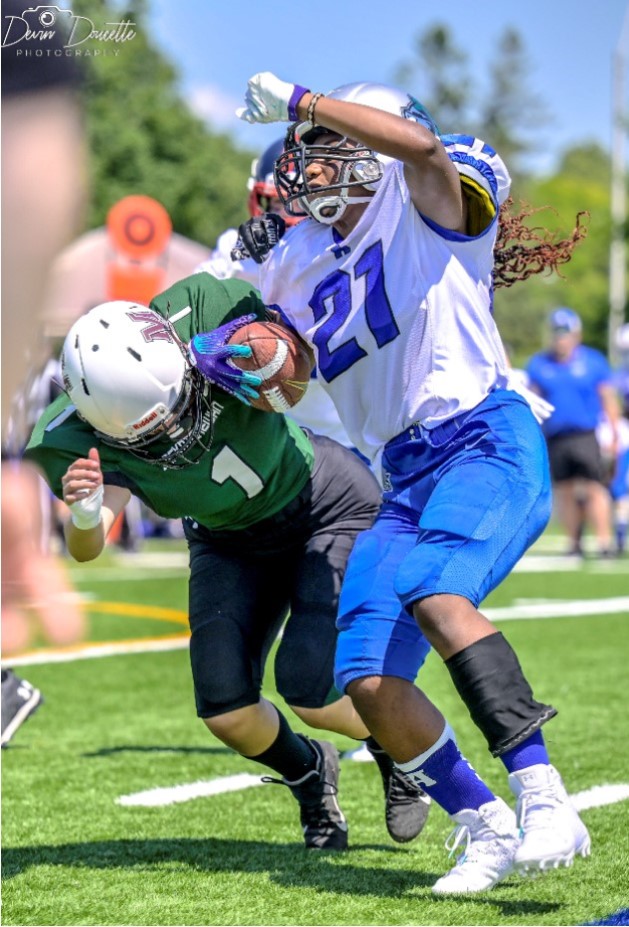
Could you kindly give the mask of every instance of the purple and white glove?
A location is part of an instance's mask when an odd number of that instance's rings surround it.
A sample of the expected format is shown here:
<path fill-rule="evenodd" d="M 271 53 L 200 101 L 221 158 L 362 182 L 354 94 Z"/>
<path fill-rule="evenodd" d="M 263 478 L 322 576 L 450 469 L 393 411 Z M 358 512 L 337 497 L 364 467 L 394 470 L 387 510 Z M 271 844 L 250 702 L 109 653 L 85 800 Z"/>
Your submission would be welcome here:
<path fill-rule="evenodd" d="M 245 106 L 236 110 L 236 116 L 250 123 L 294 122 L 298 120 L 297 106 L 304 94 L 309 93 L 309 89 L 299 85 L 283 81 L 270 72 L 261 72 L 250 78 L 245 96 Z"/>
<path fill-rule="evenodd" d="M 259 393 L 253 388 L 261 385 L 262 379 L 254 373 L 241 370 L 230 362 L 233 357 L 251 357 L 252 351 L 248 345 L 229 345 L 229 340 L 235 332 L 256 319 L 255 314 L 250 314 L 227 323 L 210 332 L 196 334 L 188 345 L 192 361 L 205 379 L 237 398 L 247 405 L 251 405 L 250 400 L 259 398 Z"/>

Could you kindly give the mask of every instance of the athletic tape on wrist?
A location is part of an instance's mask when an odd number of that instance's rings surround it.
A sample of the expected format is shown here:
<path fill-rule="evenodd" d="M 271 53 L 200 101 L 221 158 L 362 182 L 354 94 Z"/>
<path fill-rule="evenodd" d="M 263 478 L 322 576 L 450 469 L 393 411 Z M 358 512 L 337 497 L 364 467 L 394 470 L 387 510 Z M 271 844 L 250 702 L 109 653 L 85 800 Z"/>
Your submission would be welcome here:
<path fill-rule="evenodd" d="M 72 523 L 80 530 L 88 530 L 97 526 L 101 520 L 101 510 L 104 493 L 104 487 L 102 484 L 94 492 L 82 499 L 78 500 L 70 505 L 71 517 Z"/>

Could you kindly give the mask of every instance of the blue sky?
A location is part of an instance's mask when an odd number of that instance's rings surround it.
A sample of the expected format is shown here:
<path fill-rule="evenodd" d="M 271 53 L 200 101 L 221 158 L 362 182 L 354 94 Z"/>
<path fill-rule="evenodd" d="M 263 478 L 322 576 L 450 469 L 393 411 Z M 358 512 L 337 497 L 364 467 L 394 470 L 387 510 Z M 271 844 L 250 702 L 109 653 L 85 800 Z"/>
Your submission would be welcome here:
<path fill-rule="evenodd" d="M 183 88 L 191 105 L 217 129 L 229 132 L 241 146 L 260 151 L 283 134 L 277 126 L 250 126 L 238 120 L 233 111 L 241 102 L 249 75 L 269 69 L 281 77 L 323 92 L 350 81 L 365 80 L 392 83 L 397 65 L 413 57 L 413 37 L 438 21 L 449 25 L 455 44 L 468 50 L 470 68 L 481 91 L 487 79 L 495 45 L 506 28 L 513 27 L 522 35 L 530 67 L 527 89 L 541 97 L 553 121 L 541 131 L 539 151 L 534 161 L 537 171 L 551 170 L 563 148 L 592 139 L 607 149 L 611 148 L 612 59 L 625 24 L 624 37 L 629 31 L 628 0 L 479 0 L 451 0 L 439 5 L 421 0 L 362 0 L 358 3 L 291 4 L 277 0 L 230 0 L 149 0 L 152 33 L 180 71 Z M 422 82 L 419 76 L 411 89 L 421 100 Z"/>

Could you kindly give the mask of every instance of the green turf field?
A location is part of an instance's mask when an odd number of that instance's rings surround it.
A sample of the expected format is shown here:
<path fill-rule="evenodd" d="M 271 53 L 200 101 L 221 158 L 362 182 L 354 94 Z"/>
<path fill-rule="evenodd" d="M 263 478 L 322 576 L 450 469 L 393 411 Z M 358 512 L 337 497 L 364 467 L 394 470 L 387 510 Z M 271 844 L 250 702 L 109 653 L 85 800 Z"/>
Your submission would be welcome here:
<path fill-rule="evenodd" d="M 195 717 L 185 640 L 186 560 L 180 544 L 154 542 L 135 555 L 105 554 L 97 563 L 71 567 L 73 577 L 90 604 L 90 641 L 98 644 L 163 640 L 164 652 L 139 652 L 80 659 L 20 666 L 15 670 L 42 690 L 46 703 L 18 732 L 2 756 L 3 923 L 27 925 L 579 925 L 607 917 L 629 906 L 629 798 L 582 811 L 592 835 L 592 858 L 529 882 L 516 877 L 471 900 L 434 899 L 429 886 L 450 866 L 443 844 L 451 829 L 445 814 L 434 806 L 425 832 L 414 844 L 397 846 L 386 835 L 379 777 L 375 765 L 341 760 L 340 800 L 349 821 L 351 850 L 345 854 L 306 853 L 302 846 L 296 805 L 288 790 L 268 785 L 150 807 L 120 803 L 123 796 L 245 773 L 259 775 L 261 770 L 219 744 Z M 554 555 L 559 538 L 544 536 L 517 570 L 485 604 L 517 651 L 539 699 L 555 703 L 560 715 L 545 728 L 552 756 L 572 794 L 598 786 L 629 784 L 628 658 L 629 654 L 629 560 L 577 564 Z M 419 679 L 456 728 L 463 751 L 497 792 L 509 800 L 502 764 L 490 758 L 438 659 L 431 655 Z M 330 735 L 341 750 L 353 747 L 351 740 Z M 266 694 L 273 698 L 273 678 L 268 673 Z"/>

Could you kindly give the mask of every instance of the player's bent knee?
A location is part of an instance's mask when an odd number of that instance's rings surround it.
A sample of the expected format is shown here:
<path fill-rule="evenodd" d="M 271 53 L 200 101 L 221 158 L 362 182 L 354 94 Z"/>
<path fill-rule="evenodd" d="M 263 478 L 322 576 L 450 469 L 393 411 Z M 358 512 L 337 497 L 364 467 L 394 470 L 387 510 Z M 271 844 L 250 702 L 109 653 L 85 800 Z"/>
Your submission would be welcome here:
<path fill-rule="evenodd" d="M 383 693 L 386 689 L 386 681 L 383 677 L 377 676 L 365 676 L 351 681 L 347 687 L 347 693 L 361 716 L 368 715 L 370 718 L 374 713 L 378 713 L 383 707 Z"/>
<path fill-rule="evenodd" d="M 476 614 L 475 606 L 464 596 L 442 593 L 429 596 L 413 603 L 413 614 L 422 632 L 428 636 L 432 633 L 438 633 L 446 636 L 448 628 L 452 622 L 464 618 L 470 611 Z"/>
<path fill-rule="evenodd" d="M 258 722 L 259 702 L 258 703 L 231 711 L 203 718 L 204 723 L 215 736 L 224 741 L 230 741 L 235 738 L 240 739 L 247 736 L 250 732 L 255 730 Z"/>
<path fill-rule="evenodd" d="M 331 713 L 329 710 L 330 705 L 319 708 L 306 708 L 293 705 L 288 705 L 291 709 L 303 722 L 316 729 L 331 730 Z"/>

